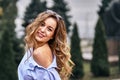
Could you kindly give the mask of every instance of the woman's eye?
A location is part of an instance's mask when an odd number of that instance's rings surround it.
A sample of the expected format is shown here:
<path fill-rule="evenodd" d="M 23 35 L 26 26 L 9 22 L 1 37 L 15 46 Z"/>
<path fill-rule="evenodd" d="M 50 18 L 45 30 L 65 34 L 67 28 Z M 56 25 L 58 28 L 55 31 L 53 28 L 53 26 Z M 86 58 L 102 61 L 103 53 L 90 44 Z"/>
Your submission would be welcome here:
<path fill-rule="evenodd" d="M 43 23 L 41 23 L 40 26 L 42 26 L 42 27 L 46 25 Z"/>
<path fill-rule="evenodd" d="M 52 31 L 52 29 L 50 28 L 48 28 L 48 31 Z"/>

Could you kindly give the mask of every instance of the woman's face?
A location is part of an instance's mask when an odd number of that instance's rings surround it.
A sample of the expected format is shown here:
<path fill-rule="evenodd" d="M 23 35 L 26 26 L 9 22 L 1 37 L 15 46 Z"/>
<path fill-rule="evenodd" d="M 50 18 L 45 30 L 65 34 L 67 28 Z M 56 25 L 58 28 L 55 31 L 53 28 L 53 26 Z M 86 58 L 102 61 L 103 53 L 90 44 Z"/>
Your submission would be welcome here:
<path fill-rule="evenodd" d="M 42 22 L 40 24 L 38 28 L 35 33 L 35 37 L 36 41 L 42 43 L 46 43 L 51 39 L 53 38 L 55 30 L 57 26 L 57 23 L 55 19 L 51 17 L 49 17 Z"/>

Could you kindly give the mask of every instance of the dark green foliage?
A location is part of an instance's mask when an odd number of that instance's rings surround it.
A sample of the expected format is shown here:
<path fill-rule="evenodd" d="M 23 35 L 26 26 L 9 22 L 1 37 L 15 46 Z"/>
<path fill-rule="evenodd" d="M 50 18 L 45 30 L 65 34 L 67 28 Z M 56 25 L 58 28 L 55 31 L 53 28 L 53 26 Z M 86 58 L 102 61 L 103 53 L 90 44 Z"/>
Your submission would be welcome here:
<path fill-rule="evenodd" d="M 15 61 L 17 65 L 17 67 L 20 62 L 24 54 L 24 44 L 22 44 L 23 40 L 16 38 L 14 38 L 13 43 L 14 41 L 13 48 L 14 52 L 15 50 Z"/>
<path fill-rule="evenodd" d="M 11 0 L 7 0 L 3 1 L 5 0 L 0 0 L 0 7 L 4 8 L 4 9 L 8 7 L 7 5 L 10 5 L 8 4 L 12 1 Z"/>
<path fill-rule="evenodd" d="M 25 27 L 35 19 L 39 13 L 45 11 L 47 9 L 46 5 L 46 1 L 42 2 L 39 0 L 32 0 L 32 1 L 28 7 L 27 8 L 25 14 L 23 26 Z"/>
<path fill-rule="evenodd" d="M 109 76 L 110 72 L 109 73 L 109 69 L 108 54 L 106 42 L 106 38 L 104 30 L 104 26 L 102 21 L 100 17 L 99 19 L 96 26 L 95 31 L 95 35 L 93 47 L 93 50 L 92 54 L 93 52 L 93 57 L 91 63 L 91 71 L 94 75 L 95 76 Z"/>
<path fill-rule="evenodd" d="M 16 9 L 17 11 L 16 7 L 16 3 L 15 5 L 16 1 L 17 0 L 10 0 L 12 1 L 8 0 L 1 0 L 0 3 L 0 7 L 2 8 L 3 12 L 3 14 L 0 19 L 0 27 L 1 25 L 0 30 L 3 30 L 4 27 L 3 24 L 9 24 L 9 27 L 8 27 L 10 31 L 14 33 L 10 33 L 12 34 L 10 35 L 13 36 L 13 34 L 15 34 L 14 31 L 13 31 L 15 27 L 14 22 L 15 17 L 16 19 L 16 12 L 17 14 Z"/>
<path fill-rule="evenodd" d="M 113 30 L 116 28 L 112 27 L 110 26 L 114 26 L 110 24 L 114 22 L 115 21 L 111 20 L 111 11 L 109 11 L 110 9 L 109 3 L 110 5 L 111 0 L 102 0 L 102 6 L 101 4 L 100 9 L 98 13 L 100 17 L 101 17 L 103 22 L 105 26 L 105 30 L 107 37 L 115 35 L 115 32 L 117 31 Z M 106 8 L 108 8 L 109 6 L 109 9 Z M 107 10 L 106 11 L 106 9 L 107 9 Z"/>
<path fill-rule="evenodd" d="M 83 77 L 84 75 L 83 66 L 83 62 L 81 49 L 80 44 L 80 39 L 78 35 L 78 33 L 77 24 L 75 23 L 74 25 L 73 34 L 71 38 L 71 53 L 72 59 L 75 64 L 75 67 L 73 69 L 73 76 L 72 74 L 71 78 L 79 79 Z"/>
<path fill-rule="evenodd" d="M 70 10 L 67 5 L 67 3 L 63 0 L 53 0 L 54 4 L 52 8 L 51 9 L 56 12 L 62 16 L 65 22 L 66 26 L 67 33 L 68 31 L 69 33 L 69 28 L 71 24 L 69 20 L 69 18 L 72 16 L 66 14 L 70 11 Z"/>
<path fill-rule="evenodd" d="M 21 60 L 15 57 L 16 56 L 21 54 L 19 53 L 23 52 L 23 48 L 21 47 L 20 46 L 21 43 L 19 39 L 17 39 L 15 30 L 15 26 L 14 21 L 16 18 L 17 13 L 16 2 L 18 0 L 12 0 L 10 1 L 11 2 L 7 1 L 8 6 L 7 4 L 4 8 L 4 6 L 2 7 L 3 9 L 3 15 L 1 20 L 2 22 L 2 24 L 0 24 L 2 27 L 2 29 L 0 30 L 4 31 L 4 27 L 5 28 L 9 30 L 9 34 L 11 39 L 12 48 L 14 52 L 14 54 L 15 60 L 18 65 L 20 63 L 17 61 Z M 1 3 L 6 4 L 6 1 L 2 0 L 4 1 Z M 20 57 L 22 56 L 18 56 Z"/>
<path fill-rule="evenodd" d="M 10 37 L 12 36 L 9 34 L 9 30 L 7 29 L 5 29 L 3 33 L 2 38 L 0 41 L 0 64 L 1 62 L 0 69 L 0 79 L 5 80 L 17 80 L 17 71 L 16 68 L 17 70 L 16 65 L 14 58 L 14 52 L 12 48 L 12 42 L 11 44 L 12 39 Z"/>
<path fill-rule="evenodd" d="M 18 0 L 1 0 L 0 3 L 0 7 L 1 7 L 3 11 L 3 15 L 0 18 L 0 64 L 1 62 L 0 69 L 0 79 L 3 80 L 17 80 L 17 67 L 15 62 L 16 58 L 15 60 L 16 53 L 17 54 L 20 52 L 15 48 L 19 48 L 17 47 L 21 44 L 19 42 L 17 45 L 13 43 L 16 43 L 17 41 L 15 30 L 15 26 L 14 21 L 16 17 L 17 13 L 16 2 Z"/>
<path fill-rule="evenodd" d="M 102 0 L 102 5 L 100 7 L 100 11 L 98 13 L 102 18 L 103 16 L 104 12 L 105 14 L 106 8 L 110 5 L 108 4 L 112 1 L 110 0 Z"/>

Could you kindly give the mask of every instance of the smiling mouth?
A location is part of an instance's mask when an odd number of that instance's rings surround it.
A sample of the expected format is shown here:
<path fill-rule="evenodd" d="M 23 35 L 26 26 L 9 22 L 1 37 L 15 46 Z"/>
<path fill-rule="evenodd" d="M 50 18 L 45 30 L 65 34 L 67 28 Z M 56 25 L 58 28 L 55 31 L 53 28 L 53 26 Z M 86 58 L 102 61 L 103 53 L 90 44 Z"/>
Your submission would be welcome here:
<path fill-rule="evenodd" d="M 41 39 L 42 38 L 46 36 L 41 33 L 38 33 L 38 35 Z"/>

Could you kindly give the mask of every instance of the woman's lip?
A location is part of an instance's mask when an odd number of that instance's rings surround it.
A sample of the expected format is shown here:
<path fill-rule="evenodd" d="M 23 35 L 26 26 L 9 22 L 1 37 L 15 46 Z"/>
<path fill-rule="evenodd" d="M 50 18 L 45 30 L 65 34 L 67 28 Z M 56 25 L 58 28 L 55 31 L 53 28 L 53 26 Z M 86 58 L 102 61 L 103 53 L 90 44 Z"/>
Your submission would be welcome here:
<path fill-rule="evenodd" d="M 44 34 L 43 34 L 39 32 L 38 33 L 39 37 L 42 37 L 40 38 L 45 37 Z"/>

